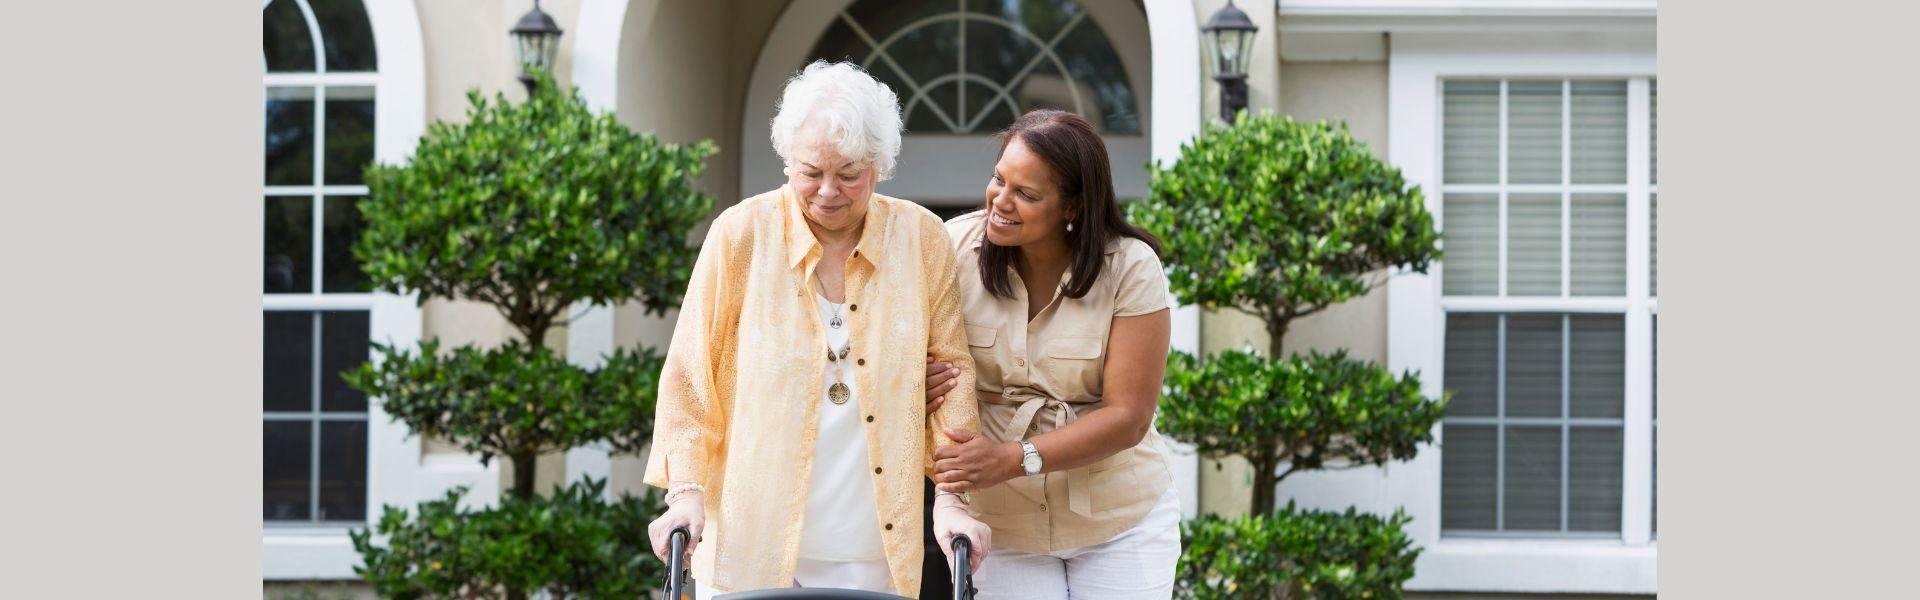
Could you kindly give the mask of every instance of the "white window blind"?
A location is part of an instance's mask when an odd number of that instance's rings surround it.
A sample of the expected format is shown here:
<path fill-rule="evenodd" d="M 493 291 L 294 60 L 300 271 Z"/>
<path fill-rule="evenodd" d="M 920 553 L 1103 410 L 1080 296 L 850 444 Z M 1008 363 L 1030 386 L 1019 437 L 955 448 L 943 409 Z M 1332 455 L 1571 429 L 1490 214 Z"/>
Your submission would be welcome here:
<path fill-rule="evenodd" d="M 1625 80 L 1516 79 L 1512 80 L 1450 80 L 1443 83 L 1441 214 L 1445 255 L 1440 274 L 1445 323 L 1442 386 L 1454 395 L 1442 429 L 1442 533 L 1449 536 L 1620 537 L 1623 523 L 1627 411 L 1627 365 L 1652 356 L 1628 356 L 1628 325 L 1629 290 L 1630 200 L 1654 201 L 1647 186 L 1634 190 L 1635 169 L 1652 167 L 1629 164 L 1629 112 L 1633 87 Z"/>

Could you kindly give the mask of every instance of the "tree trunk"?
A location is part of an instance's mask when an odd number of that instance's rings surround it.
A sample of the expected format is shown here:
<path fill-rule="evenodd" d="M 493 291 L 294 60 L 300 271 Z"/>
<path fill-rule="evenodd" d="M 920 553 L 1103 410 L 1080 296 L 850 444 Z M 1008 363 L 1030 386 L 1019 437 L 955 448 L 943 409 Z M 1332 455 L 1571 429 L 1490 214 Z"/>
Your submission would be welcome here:
<path fill-rule="evenodd" d="M 534 491 L 535 463 L 537 455 L 531 452 L 515 453 L 510 457 L 514 468 L 514 482 L 510 493 L 519 498 L 524 499 L 532 498 Z"/>
<path fill-rule="evenodd" d="M 1253 503 L 1251 507 L 1251 515 L 1270 515 L 1275 510 L 1278 479 L 1277 470 L 1281 457 L 1279 447 L 1268 447 L 1248 457 L 1255 471 Z M 1278 311 L 1268 310 L 1264 321 L 1270 338 L 1269 347 L 1269 360 L 1277 361 L 1285 358 L 1283 342 L 1290 325 L 1290 318 Z"/>
<path fill-rule="evenodd" d="M 1278 480 L 1276 472 L 1279 460 L 1277 449 L 1266 449 L 1248 457 L 1254 471 L 1253 482 L 1254 486 L 1250 514 L 1260 516 L 1271 515 L 1276 507 L 1277 486 Z"/>

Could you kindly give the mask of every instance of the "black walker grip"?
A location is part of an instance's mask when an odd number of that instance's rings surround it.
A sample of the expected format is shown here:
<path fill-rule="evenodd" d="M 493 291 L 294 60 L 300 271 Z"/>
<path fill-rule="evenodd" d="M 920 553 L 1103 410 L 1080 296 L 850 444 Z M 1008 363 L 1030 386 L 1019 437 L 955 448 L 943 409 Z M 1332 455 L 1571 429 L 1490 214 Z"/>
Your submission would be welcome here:
<path fill-rule="evenodd" d="M 954 600 L 971 600 L 977 592 L 972 583 L 972 573 L 970 563 L 972 549 L 970 538 L 964 535 L 957 535 L 952 540 L 954 563 L 952 571 L 954 575 L 953 587 L 954 591 Z"/>
<path fill-rule="evenodd" d="M 689 574 L 685 560 L 686 549 L 691 536 L 687 527 L 683 525 L 674 528 L 670 534 L 670 550 L 667 558 L 668 568 L 666 587 L 668 600 L 680 600 L 688 595 L 689 590 L 685 589 Z"/>

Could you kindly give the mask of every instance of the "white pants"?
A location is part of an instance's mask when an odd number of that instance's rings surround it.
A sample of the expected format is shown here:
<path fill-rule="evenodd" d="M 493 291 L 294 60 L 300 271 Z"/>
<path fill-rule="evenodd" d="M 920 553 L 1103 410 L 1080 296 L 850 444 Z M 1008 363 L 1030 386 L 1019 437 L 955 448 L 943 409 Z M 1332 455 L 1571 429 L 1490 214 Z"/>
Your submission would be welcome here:
<path fill-rule="evenodd" d="M 810 588 L 838 588 L 893 593 L 888 565 L 884 560 L 865 562 L 843 562 L 821 561 L 800 558 L 797 562 L 793 587 Z M 723 593 L 700 582 L 695 581 L 696 600 L 709 600 Z"/>
<path fill-rule="evenodd" d="M 1179 506 L 1173 490 L 1169 489 L 1139 523 L 1109 541 L 1094 545 L 1043 554 L 1033 554 L 1005 548 L 991 548 L 974 578 L 979 600 L 1164 600 L 1171 597 L 1176 565 L 1180 555 Z"/>

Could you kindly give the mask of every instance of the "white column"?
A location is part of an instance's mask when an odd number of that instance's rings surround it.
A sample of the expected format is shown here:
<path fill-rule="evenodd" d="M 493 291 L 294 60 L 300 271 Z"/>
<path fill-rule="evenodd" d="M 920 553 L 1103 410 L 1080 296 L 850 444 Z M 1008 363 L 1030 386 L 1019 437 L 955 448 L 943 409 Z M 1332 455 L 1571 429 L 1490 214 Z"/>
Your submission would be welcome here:
<path fill-rule="evenodd" d="M 1152 51 L 1152 111 L 1150 126 L 1152 158 L 1169 164 L 1178 158 L 1180 145 L 1201 131 L 1201 73 L 1199 30 L 1192 6 L 1184 2 L 1149 2 L 1145 4 Z M 1192 446 L 1168 439 L 1167 443 L 1174 482 L 1184 517 L 1191 518 L 1198 514 L 1198 482 L 1199 460 Z M 1172 349 L 1193 353 L 1200 352 L 1200 313 L 1195 306 L 1178 306 L 1172 310 Z"/>

